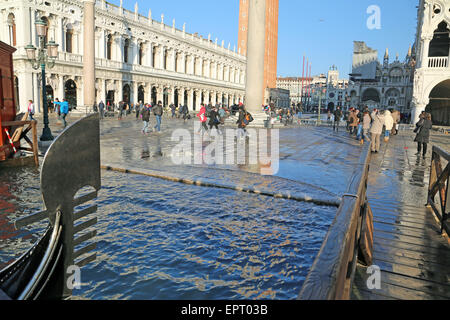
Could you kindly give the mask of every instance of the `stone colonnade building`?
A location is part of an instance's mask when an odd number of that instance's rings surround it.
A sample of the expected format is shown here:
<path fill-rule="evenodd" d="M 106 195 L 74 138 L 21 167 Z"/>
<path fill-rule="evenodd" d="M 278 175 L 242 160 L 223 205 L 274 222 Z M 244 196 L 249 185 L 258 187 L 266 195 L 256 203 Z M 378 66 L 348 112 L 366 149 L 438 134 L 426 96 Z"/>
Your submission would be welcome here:
<path fill-rule="evenodd" d="M 245 82 L 246 58 L 222 43 L 193 34 L 186 33 L 184 24 L 182 30 L 176 29 L 174 19 L 171 27 L 165 24 L 163 14 L 160 22 L 153 20 L 150 11 L 147 17 L 139 15 L 137 4 L 133 12 L 101 0 L 97 0 L 95 7 L 95 51 L 96 99 L 97 103 L 101 100 L 112 104 L 120 101 L 154 103 L 161 101 L 166 105 L 173 103 L 187 105 L 190 110 L 198 110 L 201 103 L 221 103 L 229 105 L 243 101 L 245 94 Z M 33 70 L 27 59 L 25 48 L 28 44 L 39 46 L 34 24 L 36 20 L 42 18 L 49 24 L 47 41 L 54 40 L 59 46 L 59 55 L 53 68 L 46 70 L 47 86 L 45 91 L 49 99 L 66 98 L 72 107 L 77 106 L 79 110 L 84 106 L 83 81 L 83 2 L 74 0 L 9 0 L 0 2 L 0 40 L 13 46 L 18 50 L 13 56 L 16 80 L 17 105 L 22 111 L 26 110 L 28 100 L 34 100 L 38 112 L 42 112 L 40 70 Z"/>
<path fill-rule="evenodd" d="M 418 24 L 416 38 L 416 44 L 414 52 L 417 58 L 416 70 L 414 77 L 414 83 L 413 104 L 414 108 L 413 123 L 416 123 L 421 112 L 426 111 L 432 114 L 433 124 L 450 126 L 450 2 L 447 0 L 419 0 L 418 13 Z"/>

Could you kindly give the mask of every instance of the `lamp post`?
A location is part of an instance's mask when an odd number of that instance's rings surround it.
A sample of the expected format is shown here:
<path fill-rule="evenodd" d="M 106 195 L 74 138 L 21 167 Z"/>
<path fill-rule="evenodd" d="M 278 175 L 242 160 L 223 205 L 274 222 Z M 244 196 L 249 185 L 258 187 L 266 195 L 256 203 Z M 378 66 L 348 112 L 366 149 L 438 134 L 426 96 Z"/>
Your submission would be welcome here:
<path fill-rule="evenodd" d="M 319 99 L 318 114 L 318 118 L 317 125 L 320 125 L 321 123 L 321 115 L 322 99 L 325 98 L 326 90 L 326 88 L 323 88 L 322 85 L 320 85 L 317 91 L 318 92 L 317 94 Z"/>
<path fill-rule="evenodd" d="M 42 87 L 44 118 L 43 116 L 44 124 L 43 132 L 40 140 L 44 142 L 47 141 L 52 141 L 54 138 L 48 125 L 49 124 L 48 117 L 48 110 L 46 90 L 46 79 L 45 70 L 47 65 L 50 69 L 54 67 L 58 52 L 58 45 L 53 41 L 45 42 L 48 28 L 46 22 L 41 19 L 38 19 L 35 24 L 36 29 L 39 40 L 39 48 L 35 47 L 31 44 L 25 47 L 28 60 L 32 64 L 33 69 L 37 70 L 41 67 Z M 36 49 L 38 49 L 38 54 L 36 58 Z"/>

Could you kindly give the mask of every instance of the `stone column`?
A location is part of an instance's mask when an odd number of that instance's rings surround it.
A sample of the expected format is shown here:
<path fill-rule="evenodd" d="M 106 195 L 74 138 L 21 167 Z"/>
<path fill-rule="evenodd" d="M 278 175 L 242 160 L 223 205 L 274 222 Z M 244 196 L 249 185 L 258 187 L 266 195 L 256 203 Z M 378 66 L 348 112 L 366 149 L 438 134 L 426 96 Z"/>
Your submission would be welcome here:
<path fill-rule="evenodd" d="M 160 57 L 159 63 L 159 67 L 160 69 L 164 69 L 164 62 L 168 62 L 163 60 L 166 58 L 164 57 L 164 53 L 166 49 L 166 47 L 162 46 L 160 46 L 159 49 L 159 59 Z M 166 66 L 167 68 L 167 63 Z"/>
<path fill-rule="evenodd" d="M 117 83 L 116 87 L 117 99 L 115 102 L 117 104 L 123 100 L 123 84 L 122 80 L 118 80 Z"/>
<path fill-rule="evenodd" d="M 247 70 L 246 93 L 246 107 L 249 112 L 260 113 L 263 102 L 264 70 L 265 46 L 266 14 L 266 0 L 249 0 L 249 19 L 248 30 L 247 53 Z"/>
<path fill-rule="evenodd" d="M 163 100 L 163 88 L 164 87 L 161 86 L 157 87 L 157 97 L 156 101 L 157 99 L 156 103 L 161 102 L 161 103 L 165 102 Z"/>
<path fill-rule="evenodd" d="M 181 73 L 187 73 L 186 66 L 186 61 L 187 57 L 186 53 L 183 52 L 182 54 L 180 70 Z"/>
<path fill-rule="evenodd" d="M 59 75 L 58 78 L 58 95 L 54 97 L 59 99 L 61 101 L 65 98 L 64 95 L 65 90 L 64 85 L 65 87 L 64 77 L 63 75 Z"/>
<path fill-rule="evenodd" d="M 419 121 L 419 117 L 422 112 L 425 111 L 427 104 L 423 103 L 413 103 L 412 113 L 411 116 L 411 120 L 412 124 L 416 124 Z"/>
<path fill-rule="evenodd" d="M 105 104 L 106 106 L 106 80 L 104 79 L 100 79 L 101 85 L 100 95 L 97 98 L 98 102 L 102 100 Z"/>
<path fill-rule="evenodd" d="M 84 29 L 83 64 L 83 78 L 84 91 L 84 106 L 89 107 L 93 107 L 95 100 L 95 28 L 94 11 L 95 0 L 84 0 L 84 14 L 83 19 Z"/>
<path fill-rule="evenodd" d="M 191 112 L 193 109 L 193 96 L 194 92 L 193 89 L 189 89 L 188 92 L 188 108 Z"/>
<path fill-rule="evenodd" d="M 138 83 L 139 82 L 135 81 L 133 83 L 133 93 L 130 103 L 138 103 Z"/>
<path fill-rule="evenodd" d="M 175 89 L 177 88 L 173 87 L 170 87 L 169 90 L 169 97 L 168 102 L 169 106 L 170 104 L 174 104 L 175 100 Z"/>

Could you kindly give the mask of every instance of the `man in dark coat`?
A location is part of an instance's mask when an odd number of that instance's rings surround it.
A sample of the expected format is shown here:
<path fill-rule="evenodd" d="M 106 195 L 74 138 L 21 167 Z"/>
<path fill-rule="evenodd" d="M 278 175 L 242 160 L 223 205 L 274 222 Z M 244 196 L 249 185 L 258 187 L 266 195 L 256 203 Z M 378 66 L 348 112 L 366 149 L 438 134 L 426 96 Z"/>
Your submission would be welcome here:
<path fill-rule="evenodd" d="M 336 110 L 334 112 L 334 118 L 333 131 L 339 131 L 339 124 L 341 120 L 342 116 L 342 112 L 340 106 L 338 106 Z"/>
<path fill-rule="evenodd" d="M 156 118 L 156 124 L 154 128 L 159 132 L 161 131 L 161 121 L 163 113 L 163 109 L 161 101 L 158 101 L 158 105 L 154 106 L 152 110 Z"/>
<path fill-rule="evenodd" d="M 148 106 L 144 106 L 141 110 L 141 114 L 144 125 L 142 131 L 143 134 L 148 134 L 148 130 L 150 119 L 150 108 L 149 110 Z"/>
<path fill-rule="evenodd" d="M 432 128 L 432 121 L 431 114 L 427 113 L 426 113 L 425 117 L 418 122 L 416 131 L 417 133 L 415 140 L 418 144 L 418 151 L 416 155 L 420 156 L 423 148 L 423 158 L 425 159 L 426 158 L 428 143 L 429 145 L 430 136 L 430 132 Z"/>

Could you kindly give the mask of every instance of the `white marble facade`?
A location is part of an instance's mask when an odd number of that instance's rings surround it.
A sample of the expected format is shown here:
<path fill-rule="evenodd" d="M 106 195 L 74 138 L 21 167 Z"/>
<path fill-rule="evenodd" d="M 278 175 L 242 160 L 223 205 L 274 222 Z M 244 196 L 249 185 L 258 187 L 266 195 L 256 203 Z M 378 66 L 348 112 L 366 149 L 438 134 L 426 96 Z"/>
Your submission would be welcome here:
<path fill-rule="evenodd" d="M 432 113 L 434 122 L 439 124 L 450 125 L 450 13 L 450 1 L 446 0 L 419 0 L 418 13 L 418 23 L 414 53 L 416 60 L 416 68 L 414 78 L 413 109 L 414 109 L 412 122 L 416 123 L 421 112 L 425 110 Z"/>
<path fill-rule="evenodd" d="M 102 100 L 117 103 L 125 99 L 134 104 L 142 99 L 146 104 L 161 100 L 167 104 L 173 103 L 186 104 L 190 110 L 198 110 L 201 103 L 223 103 L 230 105 L 244 100 L 245 92 L 245 80 L 246 58 L 218 41 L 185 32 L 186 24 L 181 29 L 177 29 L 174 20 L 170 26 L 165 24 L 163 14 L 160 22 L 152 19 L 151 11 L 145 16 L 140 15 L 136 5 L 135 13 L 102 0 L 96 0 L 95 10 L 96 102 Z M 33 70 L 26 57 L 25 46 L 32 44 L 37 48 L 38 42 L 34 25 L 36 20 L 43 17 L 49 23 L 48 40 L 53 40 L 59 44 L 59 55 L 54 68 L 46 70 L 47 92 L 53 98 L 67 98 L 73 106 L 83 107 L 83 2 L 74 0 L 1 0 L 0 5 L 0 40 L 14 46 L 17 50 L 13 57 L 20 110 L 25 110 L 27 100 L 33 99 L 39 112 L 43 110 L 40 101 L 41 91 L 40 70 Z"/>

